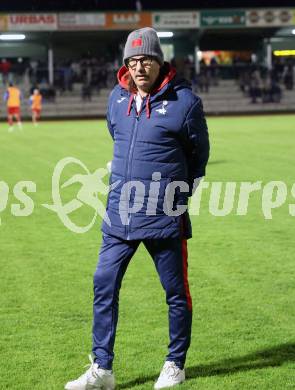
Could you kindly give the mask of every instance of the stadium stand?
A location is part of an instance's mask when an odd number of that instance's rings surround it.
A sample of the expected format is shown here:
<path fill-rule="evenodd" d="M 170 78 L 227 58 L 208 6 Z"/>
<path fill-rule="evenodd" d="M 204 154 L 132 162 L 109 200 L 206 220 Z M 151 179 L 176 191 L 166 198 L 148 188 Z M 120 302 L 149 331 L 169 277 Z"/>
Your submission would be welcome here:
<path fill-rule="evenodd" d="M 256 104 L 253 104 L 249 96 L 244 94 L 235 80 L 220 80 L 218 85 L 214 85 L 210 86 L 209 92 L 197 92 L 202 97 L 205 111 L 209 114 L 218 115 L 216 114 L 239 113 L 279 112 L 290 112 L 294 111 L 295 103 L 295 90 L 284 89 L 280 102 L 264 102 L 258 98 Z M 82 85 L 78 83 L 73 83 L 72 92 L 60 95 L 57 95 L 53 101 L 45 99 L 43 114 L 43 118 L 66 117 L 95 117 L 104 116 L 106 111 L 108 96 L 110 92 L 110 88 L 101 88 L 98 93 L 96 90 L 92 95 L 91 100 L 86 99 L 82 99 L 81 94 Z M 22 113 L 25 118 L 30 113 L 28 99 L 24 99 L 22 106 Z M 1 105 L 0 110 L 0 116 L 3 118 L 7 117 L 4 105 Z M 3 86 L 0 91 L 3 96 L 4 91 Z"/>

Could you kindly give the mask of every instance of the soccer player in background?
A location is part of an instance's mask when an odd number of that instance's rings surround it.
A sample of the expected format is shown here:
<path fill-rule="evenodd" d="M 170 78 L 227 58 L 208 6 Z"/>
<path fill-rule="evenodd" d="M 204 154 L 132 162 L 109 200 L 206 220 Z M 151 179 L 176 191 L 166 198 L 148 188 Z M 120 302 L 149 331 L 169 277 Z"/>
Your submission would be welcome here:
<path fill-rule="evenodd" d="M 15 117 L 15 119 L 17 123 L 19 129 L 22 130 L 22 126 L 20 112 L 21 100 L 22 96 L 21 95 L 21 91 L 15 86 L 14 86 L 12 82 L 10 82 L 8 87 L 4 94 L 4 101 L 6 102 L 7 108 L 7 118 L 9 126 L 8 132 L 12 132 L 14 129 L 13 121 Z"/>
<path fill-rule="evenodd" d="M 31 94 L 30 100 L 32 115 L 32 121 L 34 125 L 34 126 L 38 126 L 38 122 L 40 119 L 42 107 L 42 96 L 38 88 L 35 88 L 32 95 Z"/>

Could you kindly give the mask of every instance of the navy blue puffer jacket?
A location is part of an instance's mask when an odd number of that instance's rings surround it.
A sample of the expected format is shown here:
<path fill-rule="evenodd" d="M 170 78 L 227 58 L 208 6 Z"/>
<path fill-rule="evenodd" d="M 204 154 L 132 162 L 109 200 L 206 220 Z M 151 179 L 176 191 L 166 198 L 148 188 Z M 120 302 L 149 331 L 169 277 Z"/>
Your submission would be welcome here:
<path fill-rule="evenodd" d="M 112 226 L 104 221 L 102 227 L 103 232 L 126 240 L 143 239 L 153 239 L 183 236 L 187 238 L 191 238 L 191 230 L 189 218 L 187 211 L 179 215 L 168 213 L 165 204 L 165 190 L 175 181 L 184 181 L 187 187 L 185 193 L 176 187 L 171 207 L 174 211 L 181 205 L 186 205 L 188 198 L 191 194 L 194 179 L 204 176 L 209 154 L 209 143 L 207 126 L 203 111 L 201 99 L 192 92 L 190 85 L 186 80 L 177 80 L 175 70 L 165 63 L 157 85 L 153 92 L 144 99 L 141 112 L 137 113 L 134 94 L 127 89 L 127 81 L 130 76 L 127 68 L 123 67 L 119 70 L 118 77 L 119 83 L 110 94 L 107 116 L 108 127 L 114 142 L 114 151 L 110 184 L 117 182 L 116 187 L 110 191 L 107 203 L 107 213 Z"/>

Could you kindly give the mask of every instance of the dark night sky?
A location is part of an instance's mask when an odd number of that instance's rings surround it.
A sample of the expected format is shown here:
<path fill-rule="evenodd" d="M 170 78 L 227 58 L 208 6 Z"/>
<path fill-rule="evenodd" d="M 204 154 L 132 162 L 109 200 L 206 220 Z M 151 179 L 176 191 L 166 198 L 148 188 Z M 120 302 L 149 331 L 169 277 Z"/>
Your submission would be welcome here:
<path fill-rule="evenodd" d="M 28 1 L 22 0 L 0 0 L 0 12 L 7 11 L 62 11 L 79 10 L 83 11 L 90 10 L 102 11 L 109 10 L 135 10 L 135 0 L 125 0 L 121 1 L 115 0 L 35 0 Z M 141 0 L 143 10 L 153 10 L 161 9 L 165 10 L 178 9 L 193 9 L 216 8 L 249 8 L 260 7 L 264 8 L 269 7 L 291 7 L 295 8 L 295 1 L 285 0 L 276 1 L 274 0 L 244 0 L 239 1 L 233 0 L 175 0 Z"/>

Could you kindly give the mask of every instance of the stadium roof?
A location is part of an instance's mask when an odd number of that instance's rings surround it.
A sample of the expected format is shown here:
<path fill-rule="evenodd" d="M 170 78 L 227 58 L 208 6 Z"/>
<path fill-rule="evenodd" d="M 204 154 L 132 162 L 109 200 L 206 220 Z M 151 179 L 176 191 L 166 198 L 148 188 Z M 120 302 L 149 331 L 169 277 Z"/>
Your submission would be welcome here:
<path fill-rule="evenodd" d="M 116 0 L 44 0 L 33 0 L 29 1 L 19 0 L 1 0 L 0 5 L 0 12 L 17 11 L 83 11 L 90 10 L 95 11 L 118 10 L 134 10 L 136 6 L 135 7 L 136 0 L 126 0 L 122 1 Z M 141 3 L 143 10 L 157 10 L 161 9 L 165 10 L 188 9 L 236 8 L 275 7 L 295 7 L 294 0 L 236 0 L 180 0 L 172 0 L 159 2 L 159 0 L 139 0 Z"/>

